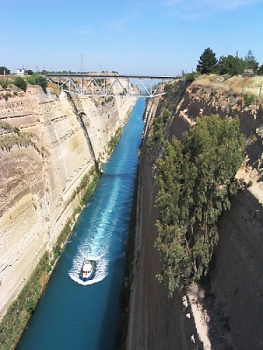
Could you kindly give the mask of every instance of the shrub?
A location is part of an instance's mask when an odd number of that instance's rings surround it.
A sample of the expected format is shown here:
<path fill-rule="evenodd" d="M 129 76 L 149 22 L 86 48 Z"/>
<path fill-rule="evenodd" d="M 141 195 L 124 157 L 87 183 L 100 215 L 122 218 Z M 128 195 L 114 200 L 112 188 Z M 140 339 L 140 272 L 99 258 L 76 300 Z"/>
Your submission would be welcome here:
<path fill-rule="evenodd" d="M 7 87 L 7 82 L 4 80 L 0 80 L 0 84 L 3 89 L 6 89 Z"/>
<path fill-rule="evenodd" d="M 32 314 L 35 309 L 36 306 L 36 302 L 34 300 L 32 296 L 28 299 L 28 300 L 26 304 L 26 311 L 30 314 Z"/>
<path fill-rule="evenodd" d="M 108 146 L 108 155 L 110 155 L 113 151 L 117 144 L 120 138 L 122 133 L 122 129 L 120 128 L 118 128 L 114 136 L 112 136 L 108 143 L 107 148 Z"/>
<path fill-rule="evenodd" d="M 11 94 L 10 93 L 7 93 L 3 95 L 4 98 L 7 102 L 8 98 L 10 98 L 11 96 Z"/>
<path fill-rule="evenodd" d="M 74 209 L 73 214 L 73 218 L 75 218 L 75 216 L 79 214 L 81 212 L 81 208 L 82 207 L 78 206 Z"/>
<path fill-rule="evenodd" d="M 255 103 L 256 99 L 256 97 L 251 95 L 246 95 L 248 94 L 244 95 L 244 101 L 246 106 L 250 106 L 250 105 Z"/>
<path fill-rule="evenodd" d="M 251 180 L 249 180 L 248 185 L 248 187 L 251 187 L 253 185 L 253 181 Z"/>
<path fill-rule="evenodd" d="M 82 202 L 85 206 L 87 204 L 92 196 L 93 193 L 99 179 L 99 176 L 97 175 L 95 175 L 92 181 L 89 185 L 87 190 L 82 198 Z"/>
<path fill-rule="evenodd" d="M 44 92 L 46 92 L 47 84 L 47 79 L 45 77 L 41 76 L 37 76 L 35 79 L 35 82 L 36 84 L 41 86 Z"/>
<path fill-rule="evenodd" d="M 19 77 L 17 77 L 14 82 L 14 85 L 18 86 L 17 87 L 21 89 L 25 92 L 26 92 L 27 88 L 27 83 L 23 78 Z"/>
<path fill-rule="evenodd" d="M 33 75 L 26 77 L 26 81 L 30 84 L 33 85 L 37 85 L 41 86 L 44 92 L 46 92 L 46 90 L 48 83 L 46 78 L 42 76 L 38 75 Z"/>
<path fill-rule="evenodd" d="M 36 84 L 35 80 L 35 76 L 33 74 L 32 76 L 28 76 L 26 79 L 29 84 L 34 85 Z"/>
<path fill-rule="evenodd" d="M 199 73 L 195 72 L 191 72 L 193 73 L 189 73 L 185 75 L 185 77 L 186 81 L 190 83 L 197 79 L 199 75 Z"/>

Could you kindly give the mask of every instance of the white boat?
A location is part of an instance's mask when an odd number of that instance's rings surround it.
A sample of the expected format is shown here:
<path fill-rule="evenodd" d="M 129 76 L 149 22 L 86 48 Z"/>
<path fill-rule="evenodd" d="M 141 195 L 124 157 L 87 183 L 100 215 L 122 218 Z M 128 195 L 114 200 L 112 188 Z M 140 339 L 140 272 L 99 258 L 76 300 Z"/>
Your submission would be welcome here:
<path fill-rule="evenodd" d="M 80 279 L 85 282 L 93 279 L 95 275 L 96 266 L 96 262 L 93 260 L 85 260 L 83 263 L 80 273 Z"/>

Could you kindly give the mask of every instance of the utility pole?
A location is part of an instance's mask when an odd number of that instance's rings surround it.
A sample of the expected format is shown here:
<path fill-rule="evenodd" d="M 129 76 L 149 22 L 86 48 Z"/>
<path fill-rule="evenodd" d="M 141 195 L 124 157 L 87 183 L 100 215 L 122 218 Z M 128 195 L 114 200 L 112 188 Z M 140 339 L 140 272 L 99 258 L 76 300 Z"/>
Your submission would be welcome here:
<path fill-rule="evenodd" d="M 83 63 L 84 57 L 83 56 L 83 52 L 81 55 L 80 69 L 80 71 L 82 74 L 84 70 Z"/>

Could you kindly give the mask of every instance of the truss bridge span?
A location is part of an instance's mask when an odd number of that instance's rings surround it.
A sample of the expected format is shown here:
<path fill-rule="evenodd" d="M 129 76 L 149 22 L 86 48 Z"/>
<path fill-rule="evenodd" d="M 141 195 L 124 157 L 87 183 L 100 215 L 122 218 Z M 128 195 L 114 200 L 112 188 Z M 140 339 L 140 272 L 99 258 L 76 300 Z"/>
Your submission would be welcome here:
<path fill-rule="evenodd" d="M 93 97 L 97 96 L 99 97 L 126 96 L 140 97 L 141 96 L 151 98 L 157 97 L 163 95 L 164 93 L 159 91 L 158 86 L 161 83 L 166 83 L 180 78 L 178 76 L 152 75 L 125 75 L 110 73 L 69 73 L 47 73 L 46 76 L 48 80 L 59 85 L 62 90 L 71 94 L 84 95 Z"/>

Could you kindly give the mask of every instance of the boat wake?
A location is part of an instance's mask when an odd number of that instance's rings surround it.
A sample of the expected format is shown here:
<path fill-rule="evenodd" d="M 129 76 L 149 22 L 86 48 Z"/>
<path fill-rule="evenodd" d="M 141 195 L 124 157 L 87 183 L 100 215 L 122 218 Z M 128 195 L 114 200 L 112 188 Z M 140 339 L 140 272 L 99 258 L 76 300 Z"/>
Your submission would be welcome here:
<path fill-rule="evenodd" d="M 80 243 L 78 250 L 78 254 L 74 258 L 71 270 L 68 273 L 72 280 L 82 285 L 88 285 L 100 282 L 108 275 L 109 253 L 109 249 L 113 233 L 117 225 L 119 211 L 118 210 L 118 200 L 121 187 L 120 186 L 120 179 L 116 178 L 111 186 L 111 192 L 106 201 L 105 198 L 105 193 L 98 199 L 104 203 L 104 209 L 101 213 L 101 205 L 94 209 L 92 214 L 85 238 Z M 80 277 L 80 273 L 84 260 L 92 260 L 96 261 L 96 269 L 94 278 L 84 282 Z"/>
<path fill-rule="evenodd" d="M 83 262 L 83 256 L 85 255 L 80 254 L 73 260 L 73 264 L 71 269 L 68 274 L 72 280 L 81 285 L 89 285 L 97 283 L 103 280 L 107 275 L 107 270 L 108 262 L 104 257 L 104 256 L 95 257 L 89 256 L 89 259 L 92 260 L 96 261 L 96 270 L 94 278 L 90 280 L 84 282 L 79 276 Z"/>

